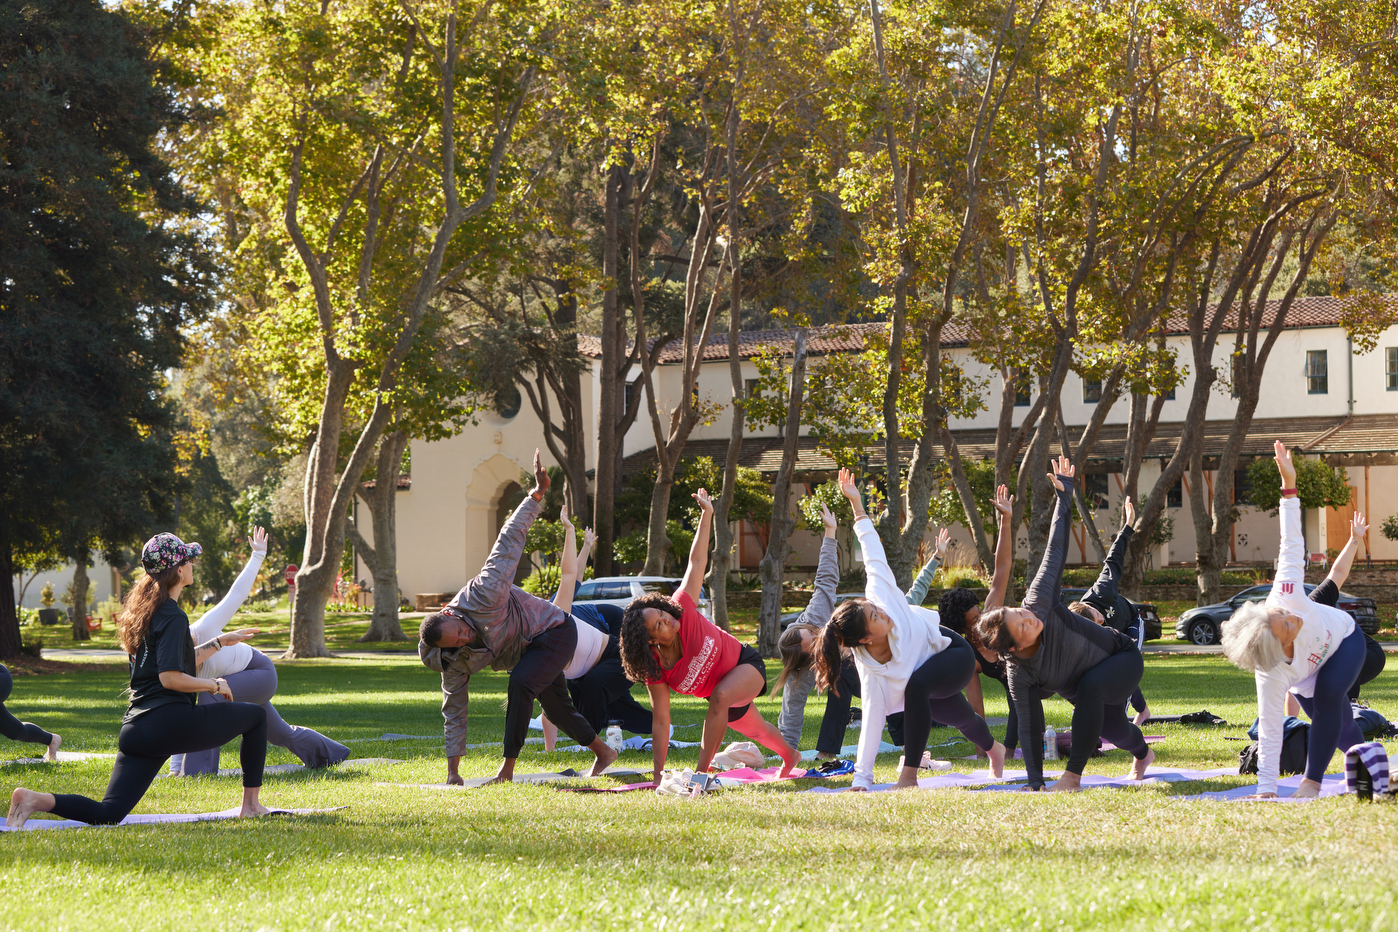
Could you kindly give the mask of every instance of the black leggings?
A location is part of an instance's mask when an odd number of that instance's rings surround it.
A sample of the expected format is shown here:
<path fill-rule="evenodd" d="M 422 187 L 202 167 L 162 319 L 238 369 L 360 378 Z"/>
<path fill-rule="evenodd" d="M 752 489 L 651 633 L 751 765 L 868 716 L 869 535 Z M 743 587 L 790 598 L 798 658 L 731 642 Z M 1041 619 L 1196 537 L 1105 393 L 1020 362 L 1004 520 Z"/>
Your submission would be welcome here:
<path fill-rule="evenodd" d="M 1356 626 L 1315 673 L 1313 697 L 1295 696 L 1311 721 L 1308 738 L 1306 778 L 1319 783 L 1337 749 L 1342 753 L 1364 740 L 1347 696 L 1363 665 L 1365 650 L 1363 633 Z"/>
<path fill-rule="evenodd" d="M 266 714 L 261 705 L 235 702 L 196 706 L 180 702 L 155 708 L 122 725 L 118 741 L 118 753 L 106 793 L 101 803 L 81 795 L 55 794 L 54 815 L 90 824 L 115 824 L 121 822 L 140 800 L 172 754 L 197 752 L 217 748 L 241 734 L 240 761 L 243 772 L 243 787 L 261 787 L 266 753 Z"/>
<path fill-rule="evenodd" d="M 1091 754 L 1098 749 L 1101 738 L 1105 738 L 1116 746 L 1131 752 L 1137 760 L 1147 756 L 1148 748 L 1140 730 L 1127 719 L 1125 710 L 1129 699 L 1138 686 L 1143 673 L 1143 659 L 1138 650 L 1128 649 L 1108 657 L 1085 672 L 1079 679 L 1073 699 L 1072 734 L 1070 754 L 1066 768 L 1068 772 L 1081 775 Z"/>
<path fill-rule="evenodd" d="M 592 744 L 597 738 L 597 732 L 575 708 L 570 697 L 567 682 L 562 671 L 572 658 L 577 646 L 577 622 L 569 618 L 565 623 L 550 629 L 533 638 L 509 674 L 503 755 L 507 759 L 517 759 L 524 744 L 536 697 L 545 714 L 561 731 L 583 746 Z"/>
<path fill-rule="evenodd" d="M 988 751 L 994 746 L 994 740 L 983 718 L 975 713 L 962 692 L 975 674 L 976 652 L 964 638 L 943 626 L 940 632 L 952 640 L 948 646 L 927 660 L 910 675 L 904 691 L 904 766 L 917 767 L 926 748 L 933 720 L 956 728 L 982 751 Z"/>
<path fill-rule="evenodd" d="M 653 728 L 653 712 L 637 702 L 630 691 L 635 684 L 626 677 L 621 662 L 617 639 L 613 637 L 595 665 L 580 677 L 568 681 L 568 692 L 577 711 L 595 731 L 601 732 L 612 721 L 618 721 L 623 730 L 636 734 L 651 735 Z"/>
<path fill-rule="evenodd" d="M 53 740 L 53 735 L 33 724 L 19 721 L 3 707 L 3 703 L 10 695 L 13 684 L 12 677 L 7 668 L 0 664 L 0 735 L 10 740 L 36 744 L 49 745 Z"/>
<path fill-rule="evenodd" d="M 1382 647 L 1371 637 L 1364 635 L 1365 645 L 1365 656 L 1358 676 L 1348 692 L 1348 697 L 1352 702 L 1359 698 L 1361 686 L 1375 679 L 1384 669 L 1386 665 L 1386 656 Z"/>

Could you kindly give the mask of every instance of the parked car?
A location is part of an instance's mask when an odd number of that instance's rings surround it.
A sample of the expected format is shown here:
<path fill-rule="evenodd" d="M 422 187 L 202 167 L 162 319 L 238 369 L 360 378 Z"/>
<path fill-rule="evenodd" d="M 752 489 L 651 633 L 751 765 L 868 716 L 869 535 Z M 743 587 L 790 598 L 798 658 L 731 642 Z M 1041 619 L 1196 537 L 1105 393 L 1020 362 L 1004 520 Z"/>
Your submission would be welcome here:
<path fill-rule="evenodd" d="M 1240 606 L 1246 602 L 1260 602 L 1265 600 L 1271 592 L 1272 582 L 1247 588 L 1223 603 L 1188 609 L 1178 618 L 1175 637 L 1203 646 L 1219 643 L 1221 639 L 1221 624 Z M 1351 615 L 1363 632 L 1371 636 L 1379 630 L 1377 603 L 1372 599 L 1341 592 L 1336 606 Z M 1317 587 L 1307 582 L 1303 587 L 1307 596 Z"/>
<path fill-rule="evenodd" d="M 1163 626 L 1156 605 L 1149 603 L 1139 603 L 1128 599 L 1144 622 L 1145 636 L 1146 641 L 1162 638 Z M 1070 588 L 1061 589 L 1061 598 L 1064 605 L 1080 600 L 1089 590 L 1085 588 Z"/>
<path fill-rule="evenodd" d="M 659 591 L 669 596 L 682 585 L 682 579 L 669 577 L 651 576 L 622 577 L 621 576 L 593 578 L 582 583 L 573 601 L 612 604 L 623 608 L 636 598 L 647 593 Z M 711 598 L 707 587 L 703 587 L 697 602 L 698 610 L 707 618 L 712 619 Z"/>

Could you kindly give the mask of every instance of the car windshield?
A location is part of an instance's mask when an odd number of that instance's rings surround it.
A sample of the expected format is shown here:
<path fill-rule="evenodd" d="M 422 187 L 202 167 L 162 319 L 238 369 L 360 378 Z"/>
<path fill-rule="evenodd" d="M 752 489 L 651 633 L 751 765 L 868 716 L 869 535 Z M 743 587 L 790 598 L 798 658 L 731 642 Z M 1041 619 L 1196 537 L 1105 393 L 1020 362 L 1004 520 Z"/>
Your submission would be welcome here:
<path fill-rule="evenodd" d="M 620 599 L 630 599 L 632 595 L 629 584 L 625 582 L 607 581 L 599 582 L 586 582 L 581 585 L 574 597 L 574 601 L 590 601 Z"/>

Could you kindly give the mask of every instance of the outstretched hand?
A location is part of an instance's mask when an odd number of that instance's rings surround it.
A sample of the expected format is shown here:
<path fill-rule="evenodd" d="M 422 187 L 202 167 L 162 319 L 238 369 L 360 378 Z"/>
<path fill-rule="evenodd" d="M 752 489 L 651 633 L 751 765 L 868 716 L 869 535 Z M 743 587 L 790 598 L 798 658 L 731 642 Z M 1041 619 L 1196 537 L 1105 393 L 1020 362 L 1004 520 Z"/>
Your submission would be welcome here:
<path fill-rule="evenodd" d="M 536 495 L 541 499 L 551 484 L 551 480 L 542 464 L 540 451 L 536 448 L 533 461 L 533 467 L 534 487 L 531 491 L 531 495 Z"/>
<path fill-rule="evenodd" d="M 705 515 L 711 515 L 714 510 L 713 502 L 709 494 L 706 489 L 701 488 L 692 495 Z"/>
<path fill-rule="evenodd" d="M 219 640 L 226 646 L 248 640 L 257 635 L 260 629 L 252 628 L 247 629 L 241 629 L 231 632 L 225 632 L 219 635 Z"/>
<path fill-rule="evenodd" d="M 935 541 L 936 554 L 940 555 L 944 553 L 948 550 L 950 543 L 950 529 L 945 527 L 940 530 Z"/>
<path fill-rule="evenodd" d="M 1008 489 L 1006 485 L 1000 485 L 996 491 L 992 503 L 997 512 L 1004 518 L 1011 518 L 1013 511 L 1014 496 L 1008 494 Z"/>
<path fill-rule="evenodd" d="M 1124 499 L 1123 512 L 1124 510 L 1124 526 L 1133 526 L 1135 522 L 1136 516 L 1135 506 L 1129 496 Z"/>
<path fill-rule="evenodd" d="M 1351 523 L 1351 538 L 1357 542 L 1363 539 L 1367 533 L 1368 529 L 1368 525 L 1364 515 L 1360 513 L 1356 512 L 1353 517 Z"/>
<path fill-rule="evenodd" d="M 852 472 L 846 468 L 841 468 L 838 475 L 838 483 L 841 493 L 855 505 L 861 504 L 861 494 L 857 486 Z"/>
<path fill-rule="evenodd" d="M 838 527 L 838 520 L 836 516 L 822 500 L 819 504 L 823 524 L 828 536 L 833 536 Z"/>
<path fill-rule="evenodd" d="M 267 554 L 268 546 L 268 536 L 266 530 L 260 526 L 256 526 L 253 530 L 251 545 L 253 551 L 259 553 Z"/>
<path fill-rule="evenodd" d="M 583 533 L 583 545 L 584 551 L 590 550 L 595 544 L 597 540 L 597 535 L 591 527 L 585 527 Z"/>
<path fill-rule="evenodd" d="M 1061 455 L 1054 464 L 1049 476 L 1055 488 L 1059 491 L 1063 491 L 1068 488 L 1075 474 L 1075 467 L 1069 458 Z M 1068 484 L 1066 486 L 1063 480 L 1067 480 Z"/>
<path fill-rule="evenodd" d="M 568 509 L 565 504 L 560 511 L 560 523 L 571 532 L 573 529 L 573 525 L 570 519 Z"/>
<path fill-rule="evenodd" d="M 1274 459 L 1281 475 L 1283 489 L 1295 488 L 1296 472 L 1293 462 L 1291 451 L 1280 441 L 1274 441 Z"/>

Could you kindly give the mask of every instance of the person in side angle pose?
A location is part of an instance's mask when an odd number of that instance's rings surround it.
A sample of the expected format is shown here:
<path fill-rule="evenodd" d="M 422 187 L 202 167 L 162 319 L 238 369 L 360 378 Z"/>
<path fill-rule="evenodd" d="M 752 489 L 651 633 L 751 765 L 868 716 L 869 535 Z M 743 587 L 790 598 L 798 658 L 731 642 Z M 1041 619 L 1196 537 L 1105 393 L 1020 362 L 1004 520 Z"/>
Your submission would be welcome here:
<path fill-rule="evenodd" d="M 203 551 L 198 543 L 186 544 L 173 534 L 160 533 L 145 543 L 141 558 L 146 574 L 133 587 L 117 620 L 119 642 L 130 658 L 130 701 L 118 738 L 118 752 L 106 794 L 100 802 L 78 795 L 41 793 L 20 787 L 14 790 L 6 824 L 22 828 L 30 815 L 40 811 L 91 824 L 120 823 L 138 803 L 170 755 L 218 747 L 241 734 L 240 759 L 243 771 L 242 817 L 269 813 L 259 800 L 266 752 L 266 714 L 260 705 L 235 701 L 200 707 L 194 700 L 198 692 L 217 693 L 232 699 L 226 680 L 196 678 L 196 665 L 214 652 L 213 644 L 194 645 L 189 633 L 189 620 L 178 604 L 179 595 L 193 580 L 193 562 Z M 230 642 L 252 636 L 254 629 L 226 635 Z"/>
<path fill-rule="evenodd" d="M 1134 532 L 1135 508 L 1129 497 L 1123 503 L 1123 526 L 1113 543 L 1098 579 L 1080 601 L 1070 604 L 1069 609 L 1100 625 L 1106 625 L 1126 634 L 1140 651 L 1144 645 L 1144 623 L 1131 602 L 1119 593 L 1119 588 L 1126 549 Z M 1149 717 L 1149 709 L 1139 684 L 1129 699 L 1129 704 L 1136 714 L 1133 723 L 1140 727 Z"/>
<path fill-rule="evenodd" d="M 1144 668 L 1141 654 L 1122 632 L 1096 624 L 1072 612 L 1060 599 L 1061 577 L 1066 556 L 1074 467 L 1066 457 L 1060 457 L 1050 478 L 1058 494 L 1048 545 L 1039 571 L 1027 591 L 1021 608 L 1002 607 L 983 612 L 976 628 L 983 645 L 1007 658 L 1010 693 L 1015 706 L 1030 789 L 1044 788 L 1042 767 L 1044 720 L 1042 698 L 1057 693 L 1074 705 L 1071 752 L 1063 775 L 1051 789 L 1055 791 L 1078 791 L 1085 764 L 1103 736 L 1135 757 L 1129 777 L 1142 780 L 1154 756 L 1138 728 L 1124 715 L 1128 698 L 1139 683 Z"/>
<path fill-rule="evenodd" d="M 764 720 L 753 702 L 767 691 L 766 666 L 760 654 L 711 622 L 698 611 L 697 602 L 707 566 L 714 506 L 705 488 L 693 494 L 701 509 L 700 523 L 693 541 L 685 574 L 673 597 L 651 592 L 632 601 L 623 614 L 621 640 L 622 663 L 629 679 L 647 684 L 653 713 L 653 778 L 658 786 L 669 751 L 671 691 L 708 699 L 708 711 L 703 726 L 697 772 L 707 772 L 729 726 L 782 757 L 781 776 L 788 776 L 800 757 L 774 726 Z"/>
<path fill-rule="evenodd" d="M 534 460 L 534 487 L 504 525 L 484 567 L 441 611 L 425 617 L 420 628 L 419 656 L 428 667 L 442 671 L 448 783 L 462 783 L 458 770 L 465 742 L 470 676 L 488 665 L 494 670 L 509 671 L 503 760 L 494 782 L 512 782 L 516 761 L 525 741 L 534 700 L 538 698 L 551 720 L 570 737 L 596 754 L 590 774 L 600 775 L 618 756 L 573 706 L 563 673 L 578 645 L 579 625 L 570 615 L 551 602 L 535 597 L 512 584 L 529 528 L 537 516 L 550 480 L 536 449 Z"/>
<path fill-rule="evenodd" d="M 198 677 L 223 678 L 229 685 L 234 701 L 255 703 L 263 707 L 267 717 L 267 738 L 269 743 L 289 750 L 308 767 L 323 768 L 349 758 L 350 748 L 311 729 L 287 724 L 269 701 L 277 692 L 278 678 L 275 666 L 265 654 L 243 642 L 228 642 L 223 630 L 249 595 L 267 551 L 267 533 L 259 526 L 252 534 L 252 552 L 248 562 L 224 598 L 189 627 L 195 642 L 214 644 L 215 652 L 200 664 Z M 216 773 L 219 768 L 220 748 L 171 757 L 171 772 L 191 776 Z M 198 700 L 201 705 L 230 700 L 204 693 Z"/>
<path fill-rule="evenodd" d="M 1354 718 L 1348 695 L 1363 666 L 1366 652 L 1362 633 L 1348 613 L 1304 596 L 1304 541 L 1291 452 L 1278 440 L 1273 453 L 1281 476 L 1282 498 L 1280 505 L 1281 539 L 1277 569 L 1271 592 L 1264 603 L 1244 603 L 1222 626 L 1222 646 L 1230 661 L 1255 675 L 1259 718 L 1258 797 L 1276 797 L 1283 733 L 1282 727 L 1287 693 L 1292 693 L 1311 719 L 1305 775 L 1293 798 L 1318 797 L 1321 780 L 1337 748 L 1343 751 L 1364 740 Z"/>
<path fill-rule="evenodd" d="M 777 643 L 783 665 L 772 691 L 781 691 L 783 699 L 778 728 L 794 749 L 799 746 L 808 696 L 815 687 L 813 647 L 817 634 L 828 622 L 834 609 L 834 599 L 839 578 L 836 515 L 822 504 L 821 508 L 824 531 L 812 598 L 802 615 L 783 632 Z M 837 687 L 826 691 L 826 702 L 816 746 L 817 760 L 834 760 L 839 756 L 849 721 L 852 698 L 861 695 L 857 669 L 851 653 L 844 651 Z M 937 540 L 937 547 L 906 594 L 909 604 L 920 605 L 940 563 L 939 554 L 945 550 L 949 540 L 949 531 L 944 528 Z M 888 715 L 888 731 L 895 744 L 903 744 L 903 712 Z"/>
<path fill-rule="evenodd" d="M 574 656 L 564 671 L 570 696 L 579 713 L 600 733 L 614 720 L 625 730 L 637 734 L 651 735 L 653 720 L 651 711 L 638 703 L 632 695 L 633 682 L 625 675 L 620 656 L 620 633 L 624 610 L 619 606 L 608 604 L 572 603 L 596 537 L 591 528 L 585 528 L 583 547 L 577 551 L 574 529 L 565 506 L 559 518 L 566 532 L 560 560 L 560 587 L 553 600 L 556 605 L 569 612 L 578 624 L 579 640 Z M 558 729 L 544 713 L 541 718 L 545 750 L 553 751 Z"/>
<path fill-rule="evenodd" d="M 1006 664 L 997 652 L 988 650 L 980 642 L 975 629 L 983 608 L 975 592 L 964 588 L 954 588 L 945 592 L 939 601 L 938 612 L 941 624 L 965 638 L 976 651 L 976 671 L 999 683 L 1005 692 L 1008 708 L 1004 743 L 1007 758 L 1012 757 L 1018 742 L 1018 724 L 1015 704 L 1010 700 Z M 997 489 L 993 502 L 997 511 L 999 526 L 992 583 L 985 602 L 985 611 L 1001 606 L 1013 572 L 1013 535 L 1011 531 L 1013 496 L 1008 495 L 1007 487 L 1003 485 Z M 985 713 L 982 687 L 978 676 L 973 676 L 966 686 L 965 694 L 974 711 L 984 719 Z"/>
<path fill-rule="evenodd" d="M 49 732 L 34 724 L 20 721 L 4 707 L 4 703 L 9 697 L 13 687 L 13 679 L 8 669 L 0 664 L 0 735 L 12 741 L 44 745 L 46 749 L 44 755 L 44 759 L 51 762 L 57 760 L 57 754 L 62 742 L 61 738 L 58 734 Z"/>
<path fill-rule="evenodd" d="M 818 636 L 815 647 L 817 682 L 822 688 L 837 688 L 843 648 L 851 648 L 861 683 L 863 719 L 852 787 L 863 791 L 873 786 L 873 768 L 885 718 L 891 712 L 904 711 L 904 763 L 897 782 L 900 787 L 916 786 L 919 766 L 934 719 L 956 728 L 978 748 L 988 754 L 994 775 L 1003 774 L 1004 746 L 992 738 L 984 719 L 972 710 L 962 691 L 975 673 L 975 653 L 965 639 L 940 625 L 937 613 L 908 603 L 888 564 L 880 537 L 863 508 L 861 495 L 849 470 L 841 469 L 838 481 L 855 514 L 855 527 L 864 555 L 867 578 L 865 598 L 842 602 Z"/>

